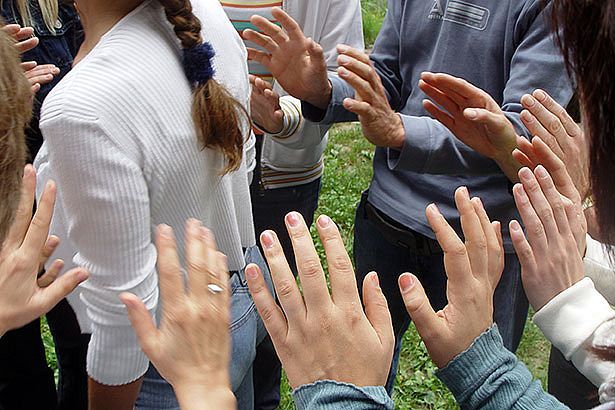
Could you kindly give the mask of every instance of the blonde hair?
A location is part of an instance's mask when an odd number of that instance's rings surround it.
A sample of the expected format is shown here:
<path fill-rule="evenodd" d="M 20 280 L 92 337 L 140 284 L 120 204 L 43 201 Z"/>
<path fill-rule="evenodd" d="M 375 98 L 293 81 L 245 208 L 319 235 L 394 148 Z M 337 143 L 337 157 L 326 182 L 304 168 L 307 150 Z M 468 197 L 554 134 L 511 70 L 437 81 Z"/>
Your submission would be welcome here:
<path fill-rule="evenodd" d="M 48 30 L 55 34 L 55 27 L 59 14 L 59 1 L 57 0 L 14 0 L 17 6 L 17 10 L 21 18 L 21 25 L 27 27 L 32 26 L 32 15 L 30 9 L 30 3 L 33 1 L 38 1 L 41 10 L 44 23 Z"/>

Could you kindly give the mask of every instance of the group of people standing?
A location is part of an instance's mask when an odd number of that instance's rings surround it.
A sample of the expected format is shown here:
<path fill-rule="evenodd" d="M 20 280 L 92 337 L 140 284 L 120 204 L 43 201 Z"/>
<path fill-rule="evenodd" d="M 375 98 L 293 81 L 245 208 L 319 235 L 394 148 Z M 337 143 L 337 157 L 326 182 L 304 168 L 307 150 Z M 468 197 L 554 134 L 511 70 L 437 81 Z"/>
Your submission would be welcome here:
<path fill-rule="evenodd" d="M 590 408 L 613 401 L 613 271 L 604 248 L 613 243 L 610 172 L 614 123 L 609 111 L 615 81 L 607 65 L 615 61 L 615 36 L 608 17 L 615 16 L 615 2 L 567 0 L 479 1 L 471 0 L 389 1 L 384 24 L 370 55 L 364 52 L 360 0 L 75 0 L 2 0 L 4 85 L 20 70 L 26 76 L 1 89 L 5 103 L 0 130 L 11 148 L 0 161 L 8 176 L 27 161 L 21 193 L 7 180 L 1 272 L 23 271 L 23 294 L 53 294 L 59 302 L 46 316 L 58 356 L 58 390 L 45 358 L 38 317 L 51 308 L 48 301 L 7 318 L 0 341 L 0 407 L 66 409 L 278 408 L 283 366 L 299 408 L 390 408 L 403 337 L 412 319 L 443 379 L 463 408 L 564 408 Z M 359 202 L 355 219 L 353 267 L 334 222 L 324 215 L 315 222 L 327 255 L 331 291 L 309 234 L 316 212 L 330 125 L 359 120 L 365 137 L 375 146 L 373 179 Z M 553 345 L 548 396 L 514 355 L 523 334 L 529 303 L 537 311 L 535 321 Z M 29 230 L 35 174 L 39 201 Z M 575 28 L 575 18 L 586 19 L 592 29 Z M 34 112 L 31 117 L 17 110 L 20 101 Z M 28 157 L 20 149 L 24 123 Z M 37 252 L 43 256 L 7 265 Z M 19 51 L 22 66 L 9 62 Z M 69 272 L 54 281 L 64 265 Z"/>

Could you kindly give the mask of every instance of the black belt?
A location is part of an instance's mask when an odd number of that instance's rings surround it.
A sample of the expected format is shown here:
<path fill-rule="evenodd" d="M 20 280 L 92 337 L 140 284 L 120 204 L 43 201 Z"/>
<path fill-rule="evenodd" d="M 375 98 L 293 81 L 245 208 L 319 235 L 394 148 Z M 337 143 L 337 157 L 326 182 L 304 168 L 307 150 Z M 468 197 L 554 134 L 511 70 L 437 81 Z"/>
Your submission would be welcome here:
<path fill-rule="evenodd" d="M 437 241 L 412 230 L 396 222 L 374 207 L 369 201 L 365 200 L 365 215 L 366 219 L 374 223 L 380 232 L 389 242 L 408 249 L 412 253 L 426 256 L 443 253 L 442 249 Z"/>

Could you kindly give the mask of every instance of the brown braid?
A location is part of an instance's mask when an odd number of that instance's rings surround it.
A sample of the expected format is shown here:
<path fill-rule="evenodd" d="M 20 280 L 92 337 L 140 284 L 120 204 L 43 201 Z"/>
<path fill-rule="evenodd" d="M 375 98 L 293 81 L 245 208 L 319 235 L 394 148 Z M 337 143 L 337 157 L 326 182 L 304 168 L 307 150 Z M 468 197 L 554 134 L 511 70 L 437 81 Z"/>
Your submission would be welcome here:
<path fill-rule="evenodd" d="M 195 125 L 198 138 L 204 148 L 216 148 L 222 151 L 228 162 L 222 173 L 227 173 L 240 168 L 243 153 L 244 139 L 242 128 L 242 117 L 249 121 L 245 108 L 221 85 L 216 80 L 212 79 L 193 89 L 193 98 L 192 115 Z M 165 11 L 166 17 L 171 24 L 184 49 L 189 49 L 202 44 L 201 30 L 202 26 L 200 21 L 193 13 L 192 6 L 189 0 L 159 0 Z"/>

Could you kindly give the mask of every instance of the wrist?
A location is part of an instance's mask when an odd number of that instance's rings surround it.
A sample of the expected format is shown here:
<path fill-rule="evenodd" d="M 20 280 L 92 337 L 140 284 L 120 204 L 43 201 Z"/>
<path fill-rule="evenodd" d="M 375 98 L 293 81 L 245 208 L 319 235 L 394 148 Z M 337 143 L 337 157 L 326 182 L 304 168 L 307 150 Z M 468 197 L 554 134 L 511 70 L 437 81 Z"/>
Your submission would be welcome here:
<path fill-rule="evenodd" d="M 323 90 L 313 95 L 307 102 L 316 107 L 324 111 L 326 111 L 331 101 L 332 97 L 333 87 L 331 81 L 327 78 L 326 84 Z"/>
<path fill-rule="evenodd" d="M 402 150 L 405 144 L 406 137 L 406 133 L 404 125 L 400 115 L 398 113 L 394 113 L 392 124 L 394 124 L 394 127 L 391 133 L 390 132 L 391 138 L 389 148 L 397 149 L 398 150 Z"/>
<path fill-rule="evenodd" d="M 512 157 L 512 150 L 509 152 L 504 152 L 494 157 L 494 160 L 499 167 L 506 176 L 514 183 L 519 182 L 518 172 L 522 167 L 520 163 Z"/>
<path fill-rule="evenodd" d="M 236 399 L 228 384 L 221 383 L 216 385 L 176 383 L 174 390 L 181 408 L 185 410 L 201 410 L 206 408 L 223 410 L 228 409 L 234 409 L 236 406 Z"/>

